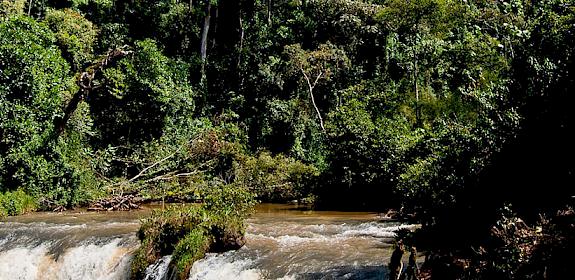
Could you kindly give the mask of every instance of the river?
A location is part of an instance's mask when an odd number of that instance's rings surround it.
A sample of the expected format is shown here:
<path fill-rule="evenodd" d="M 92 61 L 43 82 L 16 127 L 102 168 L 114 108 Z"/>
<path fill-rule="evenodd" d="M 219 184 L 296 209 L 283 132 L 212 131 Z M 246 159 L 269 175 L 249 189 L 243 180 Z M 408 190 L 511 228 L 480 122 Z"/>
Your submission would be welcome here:
<path fill-rule="evenodd" d="M 203 259 L 195 263 L 188 279 L 386 279 L 386 267 L 392 250 L 391 241 L 397 229 L 414 227 L 387 221 L 376 213 L 361 212 L 313 211 L 292 205 L 270 204 L 261 204 L 254 215 L 247 222 L 246 245 L 238 250 L 220 254 L 209 254 Z M 140 218 L 148 216 L 150 209 L 146 208 L 140 211 L 105 213 L 89 213 L 74 211 L 62 213 L 38 213 L 17 217 L 11 217 L 0 223 L 0 279 L 69 279 L 73 280 L 106 279 L 128 279 L 131 256 L 140 244 L 136 236 Z M 169 274 L 167 267 L 171 257 L 167 256 L 148 269 L 147 279 L 167 279 Z"/>

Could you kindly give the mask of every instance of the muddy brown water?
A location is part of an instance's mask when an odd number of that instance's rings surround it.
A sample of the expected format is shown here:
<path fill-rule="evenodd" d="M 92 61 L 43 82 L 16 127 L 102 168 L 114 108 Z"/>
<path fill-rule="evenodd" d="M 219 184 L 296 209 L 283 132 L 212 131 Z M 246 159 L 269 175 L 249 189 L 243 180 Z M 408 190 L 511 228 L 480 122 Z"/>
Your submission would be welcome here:
<path fill-rule="evenodd" d="M 261 204 L 254 215 L 247 221 L 246 245 L 239 250 L 218 254 L 209 254 L 203 259 L 195 263 L 188 279 L 387 279 L 386 267 L 392 251 L 391 241 L 398 229 L 416 227 L 412 225 L 404 225 L 387 220 L 377 213 L 365 212 L 315 211 L 293 205 L 278 204 Z M 132 255 L 139 245 L 136 235 L 140 219 L 146 217 L 154 206 L 137 211 L 123 212 L 89 213 L 81 211 L 70 211 L 63 213 L 38 213 L 5 219 L 0 224 L 0 279 L 128 279 Z M 146 279 L 169 279 L 168 265 L 171 257 L 167 256 L 149 268 Z"/>

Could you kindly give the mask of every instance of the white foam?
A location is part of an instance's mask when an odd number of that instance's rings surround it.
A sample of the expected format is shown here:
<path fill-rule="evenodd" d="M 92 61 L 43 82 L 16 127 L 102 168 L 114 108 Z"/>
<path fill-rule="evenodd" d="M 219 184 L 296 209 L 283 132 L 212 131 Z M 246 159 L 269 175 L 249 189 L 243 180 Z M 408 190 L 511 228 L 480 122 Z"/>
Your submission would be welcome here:
<path fill-rule="evenodd" d="M 56 259 L 49 251 L 50 243 L 43 243 L 35 247 L 19 247 L 5 251 L 0 252 L 0 279 L 18 279 L 27 280 L 42 279 L 75 280 L 79 279 L 86 280 L 108 280 L 125 279 L 129 273 L 129 269 L 131 249 L 121 246 L 122 239 L 118 238 L 102 244 L 86 244 L 74 247 L 68 249 Z"/>
<path fill-rule="evenodd" d="M 0 252 L 0 279 L 28 280 L 39 279 L 44 279 L 42 278 L 37 278 L 38 270 L 48 250 L 46 245 L 32 248 L 16 248 L 6 251 Z"/>
<path fill-rule="evenodd" d="M 396 231 L 403 229 L 413 229 L 416 225 L 406 225 L 390 226 L 379 223 L 373 222 L 368 223 L 364 223 L 354 227 L 350 227 L 341 232 L 336 236 L 365 236 L 385 238 L 391 238 L 396 236 Z"/>
<path fill-rule="evenodd" d="M 229 253 L 217 254 L 209 254 L 203 259 L 195 262 L 190 272 L 189 280 L 218 280 L 225 279 L 248 280 L 258 280 L 263 278 L 261 270 L 251 268 L 253 264 L 253 260 L 247 259 L 235 260 L 231 259 L 234 252 L 227 252 Z"/>
<path fill-rule="evenodd" d="M 167 279 L 167 274 L 169 271 L 169 266 L 172 259 L 172 255 L 168 255 L 163 257 L 157 261 L 153 264 L 147 267 L 145 272 L 146 274 L 144 280 L 162 280 Z"/>
<path fill-rule="evenodd" d="M 58 224 L 42 222 L 25 223 L 15 222 L 11 222 L 10 225 L 11 229 L 16 230 L 28 230 L 37 228 L 46 231 L 50 230 L 57 231 L 68 231 L 74 229 L 84 229 L 88 228 L 88 224 L 78 224 L 74 225 L 66 224 Z"/>
<path fill-rule="evenodd" d="M 113 279 L 123 279 L 128 272 L 130 258 L 128 249 L 120 246 L 121 239 L 115 239 L 112 241 L 103 245 L 90 244 L 84 245 L 67 250 L 63 256 L 57 261 L 62 265 L 54 266 L 59 269 L 57 279 L 92 279 L 96 280 Z"/>
<path fill-rule="evenodd" d="M 401 225 L 393 226 L 376 222 L 370 222 L 354 225 L 343 224 L 337 225 L 329 225 L 329 227 L 322 225 L 307 225 L 307 230 L 295 230 L 289 234 L 284 230 L 282 235 L 277 234 L 281 232 L 272 232 L 267 234 L 262 233 L 252 234 L 248 233 L 247 238 L 252 240 L 265 239 L 271 240 L 276 242 L 281 246 L 287 246 L 296 245 L 304 243 L 321 242 L 338 242 L 353 238 L 392 238 L 396 236 L 396 231 L 403 229 L 413 229 L 417 225 Z M 309 230 L 314 228 L 316 231 Z"/>

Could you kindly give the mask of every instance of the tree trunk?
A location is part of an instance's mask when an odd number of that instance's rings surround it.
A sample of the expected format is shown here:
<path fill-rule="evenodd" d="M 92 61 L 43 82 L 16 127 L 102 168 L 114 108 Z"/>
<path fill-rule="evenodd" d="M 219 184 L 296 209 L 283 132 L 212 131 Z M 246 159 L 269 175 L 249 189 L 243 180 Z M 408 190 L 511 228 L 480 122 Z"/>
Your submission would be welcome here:
<path fill-rule="evenodd" d="M 215 16 L 213 32 L 211 33 L 215 34 L 212 36 L 212 48 L 215 48 L 216 43 L 216 39 L 218 31 L 218 25 L 219 11 L 219 7 L 216 7 L 215 10 Z"/>
<path fill-rule="evenodd" d="M 268 0 L 267 3 L 268 1 L 267 13 L 268 11 L 268 25 L 271 25 L 272 21 L 271 19 L 272 11 L 271 12 L 272 8 L 272 0 Z"/>
<path fill-rule="evenodd" d="M 319 110 L 316 104 L 315 99 L 313 95 L 313 89 L 310 87 L 309 91 L 310 93 L 311 100 L 314 107 L 318 116 L 320 122 L 320 126 L 323 132 L 324 130 L 325 132 L 325 128 L 323 123 L 323 119 Z"/>
<path fill-rule="evenodd" d="M 64 111 L 64 116 L 60 120 L 56 122 L 55 127 L 55 134 L 56 138 L 64 131 L 65 127 L 75 110 L 76 110 L 79 103 L 84 97 L 84 96 L 88 94 L 88 90 L 87 89 L 83 89 L 81 88 L 75 93 L 73 97 L 67 105 Z"/>
<path fill-rule="evenodd" d="M 237 66 L 238 70 L 241 66 L 241 62 L 243 50 L 244 34 L 243 19 L 242 21 L 241 11 L 240 13 L 239 20 L 240 34 L 239 49 L 238 53 Z"/>
<path fill-rule="evenodd" d="M 202 32 L 201 43 L 200 53 L 201 57 L 201 69 L 202 81 L 205 75 L 205 66 L 207 54 L 207 43 L 211 17 L 211 3 L 209 2 L 206 10 L 206 14 L 204 18 L 204 23 Z"/>
<path fill-rule="evenodd" d="M 417 59 L 417 55 L 415 47 L 416 45 L 415 40 L 416 39 L 412 40 L 412 47 L 413 63 L 413 83 L 416 101 L 415 109 L 416 111 L 416 123 L 419 127 L 420 123 L 420 109 L 418 81 L 418 70 Z"/>
<path fill-rule="evenodd" d="M 89 67 L 87 71 L 80 73 L 77 81 L 76 82 L 79 87 L 79 89 L 74 95 L 64 109 L 64 116 L 60 119 L 56 119 L 54 123 L 55 130 L 54 133 L 54 139 L 58 138 L 64 130 L 69 120 L 77 108 L 79 102 L 85 98 L 95 87 L 93 84 L 96 74 L 106 67 L 110 62 L 121 58 L 131 53 L 131 51 L 125 51 L 122 47 L 108 52 L 100 61 Z"/>

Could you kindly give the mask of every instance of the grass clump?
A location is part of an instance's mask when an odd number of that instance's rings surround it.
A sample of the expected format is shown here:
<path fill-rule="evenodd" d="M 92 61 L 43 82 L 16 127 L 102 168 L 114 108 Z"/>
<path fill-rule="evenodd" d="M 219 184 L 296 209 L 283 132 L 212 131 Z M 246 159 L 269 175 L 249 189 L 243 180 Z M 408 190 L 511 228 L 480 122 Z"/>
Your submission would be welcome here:
<path fill-rule="evenodd" d="M 204 257 L 213 242 L 208 236 L 202 229 L 195 229 L 190 232 L 182 239 L 178 242 L 174 250 L 173 259 L 176 261 L 174 265 L 178 272 L 189 272 L 194 262 Z"/>

